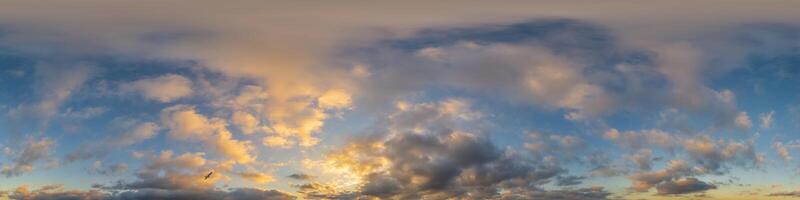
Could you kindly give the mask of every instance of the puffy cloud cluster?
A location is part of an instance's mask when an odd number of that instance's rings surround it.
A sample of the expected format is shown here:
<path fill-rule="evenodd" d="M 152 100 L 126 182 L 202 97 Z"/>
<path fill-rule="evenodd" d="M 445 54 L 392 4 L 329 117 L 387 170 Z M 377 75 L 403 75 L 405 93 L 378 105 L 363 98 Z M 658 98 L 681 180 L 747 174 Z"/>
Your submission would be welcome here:
<path fill-rule="evenodd" d="M 627 131 L 621 132 L 615 129 L 609 129 L 602 134 L 603 138 L 610 140 L 625 149 L 634 150 L 625 158 L 636 166 L 640 171 L 627 176 L 632 182 L 630 189 L 637 192 L 646 192 L 655 187 L 659 190 L 658 194 L 682 194 L 707 190 L 716 188 L 716 186 L 707 184 L 690 176 L 710 174 L 721 175 L 726 174 L 731 167 L 738 166 L 749 168 L 760 167 L 765 161 L 764 155 L 756 153 L 753 139 L 745 141 L 723 140 L 725 139 L 713 140 L 710 136 L 704 135 L 691 136 L 687 135 L 681 135 L 656 129 L 637 131 Z M 674 155 L 687 155 L 685 161 L 677 156 L 675 160 L 670 160 L 665 168 L 658 170 L 652 171 L 654 150 L 660 150 Z"/>
<path fill-rule="evenodd" d="M 677 179 L 681 177 L 690 175 L 694 173 L 688 163 L 684 161 L 680 160 L 671 160 L 665 168 L 656 171 L 648 172 L 643 172 L 631 175 L 632 176 L 627 177 L 633 181 L 632 186 L 629 188 L 638 192 L 645 192 L 654 187 L 663 183 L 669 182 L 672 180 Z"/>
<path fill-rule="evenodd" d="M 398 110 L 387 117 L 384 127 L 377 130 L 380 134 L 354 140 L 346 146 L 330 153 L 326 159 L 329 165 L 360 177 L 360 182 L 354 191 L 345 191 L 318 183 L 312 183 L 298 186 L 308 197 L 359 196 L 385 198 L 416 198 L 445 199 L 449 198 L 472 199 L 499 198 L 516 199 L 555 197 L 574 199 L 604 199 L 610 194 L 601 188 L 573 190 L 545 190 L 537 187 L 552 181 L 565 172 L 554 158 L 550 157 L 543 160 L 531 159 L 520 153 L 510 150 L 501 150 L 487 137 L 480 132 L 480 128 L 468 129 L 464 122 L 479 121 L 481 114 L 471 110 L 468 101 L 457 99 L 449 99 L 441 102 L 416 104 L 402 103 L 398 104 Z M 582 177 L 565 176 L 557 179 L 564 185 L 576 185 Z M 554 138 L 569 145 L 575 142 L 568 138 Z M 479 132 L 466 132 L 470 130 Z"/>
<path fill-rule="evenodd" d="M 792 140 L 794 141 L 781 142 L 783 141 L 776 141 L 773 143 L 773 147 L 777 152 L 778 154 L 783 160 L 788 161 L 793 160 L 790 150 L 800 148 L 800 141 Z"/>
<path fill-rule="evenodd" d="M 4 153 L 10 157 L 12 162 L 14 163 L 3 165 L 0 170 L 0 174 L 9 177 L 18 176 L 34 170 L 34 164 L 40 161 L 43 161 L 50 158 L 50 154 L 55 143 L 54 141 L 48 138 L 41 138 L 39 139 L 30 139 L 23 143 L 19 151 L 8 151 Z"/>
<path fill-rule="evenodd" d="M 756 167 L 762 164 L 766 159 L 761 155 L 756 154 L 753 145 L 753 141 L 746 142 L 724 141 L 725 140 L 714 141 L 707 137 L 701 137 L 694 139 L 688 139 L 683 142 L 683 146 L 695 163 L 700 165 L 699 171 L 706 173 L 723 173 L 719 171 L 724 168 L 726 163 L 747 167 Z"/>
<path fill-rule="evenodd" d="M 695 178 L 685 178 L 679 179 L 669 181 L 661 184 L 657 186 L 657 190 L 659 195 L 674 195 L 692 193 L 705 191 L 710 189 L 714 189 L 718 188 L 715 185 L 703 182 Z"/>
<path fill-rule="evenodd" d="M 233 172 L 230 163 L 207 160 L 204 153 L 185 153 L 177 155 L 171 151 L 163 151 L 157 154 L 148 155 L 149 161 L 135 173 L 136 180 L 129 181 L 122 180 L 110 185 L 93 185 L 94 190 L 82 191 L 70 191 L 82 199 L 91 194 L 98 199 L 219 199 L 296 199 L 292 195 L 275 190 L 265 190 L 253 188 L 235 188 L 224 190 L 215 187 L 213 183 L 230 178 L 225 174 L 236 174 L 243 178 L 257 182 L 266 182 L 263 180 L 271 180 L 270 175 L 258 172 Z M 28 199 L 35 199 L 50 196 L 64 198 L 63 194 L 48 190 L 29 197 Z M 204 177 L 210 169 L 216 169 L 214 175 L 204 181 Z"/>
<path fill-rule="evenodd" d="M 320 141 L 314 134 L 318 132 L 332 113 L 352 107 L 351 90 L 333 88 L 320 91 L 314 88 L 286 88 L 280 91 L 270 91 L 274 88 L 257 85 L 244 85 L 235 92 L 220 96 L 214 104 L 231 111 L 231 121 L 243 134 L 261 133 L 266 134 L 261 142 L 266 146 L 276 148 L 290 148 L 296 146 L 310 147 L 315 145 Z M 303 93 L 295 95 L 298 91 Z"/>
<path fill-rule="evenodd" d="M 166 103 L 167 102 L 171 102 L 192 95 L 193 92 L 191 80 L 183 76 L 174 74 L 168 74 L 157 77 L 138 80 L 121 86 L 122 91 L 140 92 L 143 97 L 147 99 Z"/>
<path fill-rule="evenodd" d="M 203 115 L 198 113 L 193 106 L 181 105 L 176 105 L 162 110 L 161 117 L 162 124 L 169 129 L 169 133 L 170 137 L 180 140 L 201 141 L 220 154 L 239 163 L 248 163 L 254 161 L 256 157 L 250 154 L 252 147 L 250 141 L 243 141 L 234 139 L 232 134 L 227 128 L 227 123 L 224 119 L 218 118 L 208 118 Z"/>

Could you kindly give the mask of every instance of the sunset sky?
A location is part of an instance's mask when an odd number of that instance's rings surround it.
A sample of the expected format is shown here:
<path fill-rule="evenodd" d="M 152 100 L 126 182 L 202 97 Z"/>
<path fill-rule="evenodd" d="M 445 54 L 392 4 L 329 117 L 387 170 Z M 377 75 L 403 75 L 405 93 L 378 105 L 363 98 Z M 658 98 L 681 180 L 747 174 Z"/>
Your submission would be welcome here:
<path fill-rule="evenodd" d="M 709 0 L 701 1 L 484 1 L 480 0 L 406 1 L 204 1 L 128 1 L 82 0 L 48 1 L 0 0 L 0 200 L 9 199 L 558 199 L 800 199 L 800 41 L 800 1 Z"/>

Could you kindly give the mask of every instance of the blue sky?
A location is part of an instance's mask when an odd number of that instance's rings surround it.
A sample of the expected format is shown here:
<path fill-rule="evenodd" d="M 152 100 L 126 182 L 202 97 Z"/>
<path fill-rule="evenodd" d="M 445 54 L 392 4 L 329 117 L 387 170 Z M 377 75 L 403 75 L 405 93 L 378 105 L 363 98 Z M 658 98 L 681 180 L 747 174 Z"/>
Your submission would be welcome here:
<path fill-rule="evenodd" d="M 600 5 L 582 1 L 550 2 L 367 2 L 351 1 L 318 3 L 272 1 L 220 4 L 212 2 L 114 3 L 100 1 L 44 3 L 11 1 L 0 7 L 0 199 L 589 199 L 775 199 L 799 197 L 797 153 L 800 139 L 795 133 L 800 116 L 796 86 L 800 81 L 800 32 L 794 2 L 770 1 L 759 3 L 744 1 L 657 2 L 645 5 L 640 2 L 610 1 Z"/>

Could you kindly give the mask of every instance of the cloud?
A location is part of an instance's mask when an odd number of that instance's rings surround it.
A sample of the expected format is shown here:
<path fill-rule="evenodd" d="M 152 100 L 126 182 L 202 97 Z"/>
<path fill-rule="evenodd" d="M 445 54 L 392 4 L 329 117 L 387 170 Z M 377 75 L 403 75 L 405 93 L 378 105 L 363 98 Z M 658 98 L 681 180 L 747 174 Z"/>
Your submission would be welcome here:
<path fill-rule="evenodd" d="M 146 99 L 158 101 L 164 103 L 171 102 L 189 96 L 193 93 L 191 80 L 183 76 L 174 74 L 168 74 L 157 77 L 145 79 L 142 79 L 120 86 L 123 91 L 133 91 L 138 92 Z"/>
<path fill-rule="evenodd" d="M 18 121 L 24 119 L 31 119 L 38 123 L 34 129 L 40 131 L 46 129 L 51 119 L 58 114 L 61 106 L 70 96 L 82 87 L 84 83 L 92 77 L 95 72 L 95 68 L 83 64 L 47 63 L 36 64 L 35 70 L 37 82 L 34 87 L 34 93 L 38 99 L 30 103 L 23 103 L 8 111 L 9 121 Z M 25 123 L 12 123 L 11 125 L 17 126 Z"/>
<path fill-rule="evenodd" d="M 531 151 L 532 153 L 542 157 L 549 156 L 556 156 L 565 160 L 578 160 L 585 147 L 585 142 L 577 136 L 569 135 L 545 134 L 538 132 L 529 132 L 528 135 L 530 142 L 525 143 L 525 148 Z"/>
<path fill-rule="evenodd" d="M 89 107 L 78 110 L 75 110 L 71 108 L 67 108 L 64 112 L 60 114 L 60 116 L 68 118 L 82 119 L 86 119 L 102 115 L 106 113 L 109 109 L 105 107 Z"/>
<path fill-rule="evenodd" d="M 89 170 L 91 171 L 89 172 L 105 175 L 117 175 L 128 170 L 128 165 L 124 163 L 119 163 L 103 167 L 103 163 L 100 161 L 95 161 Z"/>
<path fill-rule="evenodd" d="M 18 187 L 12 191 L 8 194 L 8 198 L 13 199 L 38 200 L 51 200 L 70 199 L 93 200 L 97 200 L 106 199 L 107 196 L 108 195 L 98 190 L 90 190 L 86 191 L 74 190 L 68 190 L 63 188 L 63 185 L 46 185 L 34 190 L 30 190 L 28 186 L 23 185 Z"/>
<path fill-rule="evenodd" d="M 147 189 L 162 190 L 193 190 L 208 189 L 212 187 L 213 182 L 218 180 L 223 175 L 219 173 L 207 181 L 202 181 L 204 175 L 208 173 L 206 167 L 211 163 L 204 158 L 205 154 L 200 152 L 194 153 L 187 153 L 176 155 L 171 151 L 163 151 L 158 154 L 151 156 L 148 162 L 135 173 L 137 180 L 133 181 L 120 181 L 113 185 L 107 186 L 99 185 L 95 187 L 106 190 L 140 190 L 147 191 Z"/>
<path fill-rule="evenodd" d="M 698 192 L 702 192 L 708 190 L 717 188 L 715 185 L 703 182 L 695 178 L 683 178 L 669 181 L 661 184 L 657 186 L 657 195 L 675 195 L 693 193 Z"/>
<path fill-rule="evenodd" d="M 377 130 L 379 134 L 352 140 L 345 146 L 329 153 L 323 163 L 336 171 L 344 171 L 343 177 L 356 176 L 359 183 L 353 191 L 329 187 L 321 183 L 311 183 L 299 187 L 308 198 L 324 196 L 367 196 L 382 198 L 462 198 L 471 199 L 494 198 L 532 198 L 544 195 L 570 195 L 568 190 L 546 191 L 537 189 L 536 186 L 558 180 L 561 184 L 574 185 L 584 177 L 570 176 L 557 177 L 566 171 L 558 164 L 557 158 L 550 156 L 539 159 L 534 159 L 510 150 L 501 150 L 483 134 L 466 132 L 466 130 L 481 130 L 468 128 L 463 122 L 477 121 L 481 119 L 466 100 L 455 100 L 451 99 L 433 103 L 399 103 L 395 112 L 388 115 L 384 126 Z M 551 137 L 565 147 L 577 144 L 574 140 L 564 136 Z M 604 199 L 608 194 L 602 189 L 587 190 L 587 195 L 592 196 L 588 191 L 596 191 L 598 195 L 585 199 Z M 520 191 L 508 193 L 500 191 Z M 522 193 L 529 196 L 518 196 Z"/>
<path fill-rule="evenodd" d="M 680 177 L 689 175 L 693 173 L 692 169 L 689 166 L 685 161 L 679 160 L 671 160 L 665 168 L 657 171 L 649 172 L 643 172 L 635 174 L 627 177 L 633 181 L 633 182 L 630 188 L 634 191 L 639 192 L 646 192 L 650 189 L 660 184 Z"/>
<path fill-rule="evenodd" d="M 507 199 L 559 199 L 582 200 L 602 200 L 607 199 L 611 194 L 602 187 L 592 187 L 588 188 L 571 189 L 551 190 L 537 190 L 517 191 L 513 191 L 507 194 Z"/>
<path fill-rule="evenodd" d="M 767 196 L 772 196 L 779 197 L 783 196 L 788 197 L 800 197 L 800 191 L 791 191 L 787 192 L 777 192 L 768 194 Z"/>
<path fill-rule="evenodd" d="M 117 146 L 127 146 L 138 143 L 145 140 L 149 139 L 155 136 L 159 132 L 157 132 L 160 128 L 156 123 L 150 122 L 144 122 L 135 127 L 134 129 L 129 132 L 123 134 L 120 138 L 111 141 L 109 142 Z"/>
<path fill-rule="evenodd" d="M 306 174 L 300 173 L 296 173 L 288 176 L 287 177 L 298 180 L 311 180 L 315 178 L 316 177 Z"/>
<path fill-rule="evenodd" d="M 582 183 L 582 180 L 586 179 L 586 177 L 580 176 L 557 176 L 556 179 L 556 185 L 559 186 L 568 186 L 577 185 Z"/>
<path fill-rule="evenodd" d="M 790 144 L 788 145 L 784 145 L 784 143 L 779 141 L 775 141 L 773 144 L 773 148 L 777 151 L 779 156 L 785 161 L 789 161 L 794 159 L 793 158 L 790 154 L 790 148 L 793 147 L 797 147 L 795 146 Z"/>
<path fill-rule="evenodd" d="M 728 164 L 749 167 L 755 167 L 761 165 L 764 160 L 762 156 L 756 154 L 753 145 L 753 141 L 743 142 L 727 141 L 721 140 L 716 142 L 707 137 L 699 137 L 701 138 L 688 139 L 683 142 L 684 147 L 694 161 L 702 166 L 701 171 L 709 173 L 721 173 L 719 170 L 723 169 Z"/>
<path fill-rule="evenodd" d="M 614 141 L 619 146 L 631 149 L 640 149 L 646 147 L 649 145 L 654 145 L 661 148 L 668 149 L 674 148 L 680 140 L 673 134 L 657 129 L 653 129 L 637 131 L 629 131 L 621 132 L 616 129 L 608 129 L 603 134 L 603 138 Z"/>
<path fill-rule="evenodd" d="M 772 127 L 774 111 L 770 111 L 769 113 L 763 114 L 763 113 L 760 115 L 760 119 L 761 123 L 760 122 L 760 127 L 764 129 L 768 129 L 768 128 Z"/>
<path fill-rule="evenodd" d="M 64 161 L 65 163 L 69 163 L 82 160 L 99 159 L 105 156 L 114 149 L 130 146 L 152 138 L 156 136 L 161 128 L 159 125 L 153 122 L 141 122 L 138 120 L 122 118 L 118 118 L 112 125 L 115 129 L 120 129 L 125 131 L 118 135 L 111 135 L 98 141 L 85 144 L 74 150 L 67 155 Z"/>
<path fill-rule="evenodd" d="M 238 175 L 244 179 L 250 181 L 260 184 L 266 183 L 275 181 L 274 180 L 274 179 L 271 175 L 259 172 L 251 171 L 247 171 L 249 172 L 240 172 Z"/>
<path fill-rule="evenodd" d="M 108 195 L 102 199 L 237 199 L 296 199 L 292 195 L 275 190 L 267 190 L 252 188 L 236 188 L 224 190 L 216 187 L 215 183 L 222 180 L 227 181 L 231 178 L 227 175 L 237 175 L 245 180 L 261 183 L 271 182 L 273 179 L 271 175 L 262 172 L 252 171 L 237 172 L 232 170 L 234 161 L 221 161 L 207 160 L 203 152 L 184 153 L 178 155 L 171 151 L 162 151 L 156 154 L 147 155 L 148 159 L 136 172 L 134 180 L 120 180 L 110 185 L 94 185 L 92 186 Z M 208 180 L 203 177 L 212 169 L 215 173 Z"/>
<path fill-rule="evenodd" d="M 208 118 L 196 112 L 195 108 L 191 106 L 181 105 L 175 105 L 162 110 L 161 115 L 161 121 L 169 130 L 169 134 L 172 138 L 180 140 L 199 141 L 205 142 L 206 146 L 227 157 L 240 163 L 248 163 L 254 161 L 255 157 L 250 154 L 252 147 L 250 141 L 242 141 L 234 139 L 231 132 L 226 128 L 227 124 L 224 119 L 218 118 Z"/>
<path fill-rule="evenodd" d="M 736 117 L 735 122 L 737 126 L 744 129 L 748 129 L 752 127 L 752 123 L 749 117 L 746 112 L 739 112 L 739 113 Z"/>
<path fill-rule="evenodd" d="M 648 149 L 641 149 L 634 154 L 629 156 L 628 159 L 632 161 L 637 165 L 640 170 L 650 170 L 652 165 L 651 158 L 652 154 L 652 150 Z"/>
<path fill-rule="evenodd" d="M 275 200 L 292 200 L 297 198 L 289 194 L 275 190 L 265 190 L 253 188 L 235 188 L 228 190 L 221 190 L 217 189 L 207 190 L 176 190 L 148 189 L 128 190 L 114 193 L 110 193 L 102 189 L 78 190 L 70 190 L 66 189 L 61 185 L 45 185 L 38 189 L 30 190 L 28 186 L 20 186 L 13 190 L 8 192 L 8 198 L 13 199 L 38 200 L 63 200 L 70 199 L 93 200 L 136 200 L 159 199 L 183 199 L 187 200 L 191 199 L 202 200 L 227 199 L 248 200 L 274 199 Z"/>
<path fill-rule="evenodd" d="M 35 163 L 50 158 L 50 152 L 56 142 L 48 138 L 41 138 L 39 139 L 30 139 L 26 141 L 20 151 L 16 152 L 12 152 L 10 157 L 13 162 L 9 165 L 4 165 L 0 171 L 1 174 L 7 177 L 12 177 L 21 175 L 33 171 Z"/>
<path fill-rule="evenodd" d="M 238 126 L 242 133 L 247 134 L 251 134 L 255 132 L 258 127 L 259 123 L 259 122 L 255 117 L 248 113 L 239 111 L 234 113 L 231 119 L 233 124 Z"/>

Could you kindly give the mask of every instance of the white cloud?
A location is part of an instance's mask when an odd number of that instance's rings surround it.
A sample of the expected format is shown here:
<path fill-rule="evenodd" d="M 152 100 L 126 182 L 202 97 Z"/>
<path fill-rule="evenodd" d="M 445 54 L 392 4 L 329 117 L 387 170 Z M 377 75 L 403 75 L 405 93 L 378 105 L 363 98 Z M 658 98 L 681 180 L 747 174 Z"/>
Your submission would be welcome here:
<path fill-rule="evenodd" d="M 0 170 L 0 174 L 9 177 L 18 176 L 33 171 L 35 163 L 50 158 L 50 153 L 55 143 L 54 141 L 48 138 L 42 138 L 40 139 L 31 139 L 20 145 L 23 145 L 18 152 L 9 152 L 11 160 L 14 162 L 9 165 L 3 165 Z"/>
<path fill-rule="evenodd" d="M 793 160 L 793 158 L 790 154 L 790 150 L 788 146 L 783 143 L 779 141 L 777 141 L 773 143 L 773 149 L 774 147 L 780 157 L 784 160 L 787 161 Z"/>
<path fill-rule="evenodd" d="M 760 124 L 761 128 L 767 129 L 771 127 L 772 128 L 774 111 L 770 111 L 769 113 L 763 114 L 763 112 L 760 116 L 760 120 L 761 122 Z"/>
<path fill-rule="evenodd" d="M 736 125 L 740 128 L 746 129 L 750 129 L 752 127 L 752 123 L 749 117 L 746 112 L 739 112 L 735 119 L 735 121 Z"/>
<path fill-rule="evenodd" d="M 160 128 L 156 123 L 150 122 L 145 122 L 140 124 L 130 131 L 123 134 L 120 138 L 111 139 L 108 141 L 112 144 L 126 146 L 131 145 L 151 138 L 155 136 Z"/>
<path fill-rule="evenodd" d="M 142 96 L 148 99 L 166 103 L 167 102 L 171 102 L 192 95 L 193 91 L 192 86 L 192 81 L 183 76 L 174 74 L 166 74 L 158 77 L 138 80 L 121 86 L 122 90 L 127 91 L 133 91 L 140 92 Z"/>

